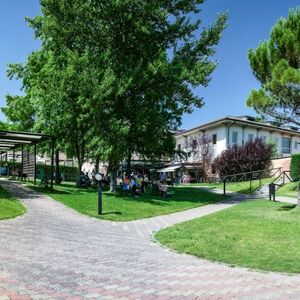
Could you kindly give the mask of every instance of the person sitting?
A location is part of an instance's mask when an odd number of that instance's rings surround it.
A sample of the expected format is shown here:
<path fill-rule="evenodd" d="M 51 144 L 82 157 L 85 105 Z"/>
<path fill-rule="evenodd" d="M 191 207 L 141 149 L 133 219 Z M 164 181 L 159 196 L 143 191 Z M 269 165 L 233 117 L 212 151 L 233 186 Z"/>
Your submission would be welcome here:
<path fill-rule="evenodd" d="M 146 188 L 147 188 L 149 184 L 149 180 L 146 174 L 145 174 L 142 179 L 141 188 L 141 192 L 144 193 L 146 192 Z"/>
<path fill-rule="evenodd" d="M 158 189 L 158 191 L 161 192 L 163 197 L 170 197 L 171 195 L 171 191 L 170 193 L 169 186 L 167 185 L 161 184 L 160 181 L 158 181 L 156 182 Z"/>
<path fill-rule="evenodd" d="M 90 184 L 90 180 L 87 172 L 84 176 L 84 174 L 85 173 L 81 172 L 80 181 L 80 185 L 83 187 L 88 187 Z"/>
<path fill-rule="evenodd" d="M 139 187 L 137 183 L 135 178 L 132 176 L 130 181 L 130 185 L 131 191 L 134 197 L 135 196 L 139 196 L 141 195 L 140 192 Z"/>
<path fill-rule="evenodd" d="M 129 185 L 124 183 L 121 183 L 121 189 L 122 193 L 127 194 L 128 194 L 129 190 Z"/>

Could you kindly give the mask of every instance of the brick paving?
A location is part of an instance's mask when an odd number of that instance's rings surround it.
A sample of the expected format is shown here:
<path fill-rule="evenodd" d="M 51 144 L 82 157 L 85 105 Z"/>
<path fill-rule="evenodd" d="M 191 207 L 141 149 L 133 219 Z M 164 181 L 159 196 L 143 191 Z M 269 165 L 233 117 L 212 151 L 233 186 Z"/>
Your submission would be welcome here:
<path fill-rule="evenodd" d="M 102 221 L 82 215 L 45 196 L 39 194 L 16 183 L 1 181 L 1 185 L 21 199 L 28 209 L 27 213 L 14 219 L 0 222 L 0 300 L 9 299 L 78 299 L 159 299 L 300 299 L 300 276 L 258 272 L 206 261 L 183 254 L 178 254 L 159 245 L 152 237 L 153 231 L 177 223 L 227 208 L 239 202 L 240 198 L 235 201 L 228 201 L 173 214 L 142 220 L 123 223 Z"/>

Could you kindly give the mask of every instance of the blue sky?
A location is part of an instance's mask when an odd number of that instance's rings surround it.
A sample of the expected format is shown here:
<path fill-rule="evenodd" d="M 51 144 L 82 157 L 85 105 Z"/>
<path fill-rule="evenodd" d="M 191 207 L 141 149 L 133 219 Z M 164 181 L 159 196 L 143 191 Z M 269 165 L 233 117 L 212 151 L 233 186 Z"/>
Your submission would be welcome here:
<path fill-rule="evenodd" d="M 214 20 L 217 13 L 228 11 L 229 15 L 229 24 L 218 47 L 216 58 L 219 63 L 217 68 L 213 74 L 212 79 L 208 87 L 199 87 L 194 91 L 205 99 L 205 105 L 201 109 L 197 109 L 191 114 L 183 117 L 182 128 L 190 128 L 209 121 L 229 115 L 255 114 L 252 110 L 246 107 L 245 102 L 251 89 L 259 87 L 258 83 L 253 76 L 248 63 L 247 54 L 249 48 L 255 48 L 259 42 L 268 38 L 271 28 L 279 17 L 287 15 L 289 8 L 293 8 L 299 5 L 299 0 L 243 0 L 207 0 L 202 7 L 201 19 L 203 20 L 203 25 L 207 25 Z M 6 73 L 7 63 L 24 62 L 28 54 L 39 47 L 39 41 L 35 40 L 32 31 L 24 21 L 25 16 L 34 16 L 39 13 L 39 0 L 10 0 L 0 2 L 0 106 L 5 106 L 5 95 L 19 93 L 20 82 L 7 80 Z M 5 118 L 0 114 L 0 120 Z"/>

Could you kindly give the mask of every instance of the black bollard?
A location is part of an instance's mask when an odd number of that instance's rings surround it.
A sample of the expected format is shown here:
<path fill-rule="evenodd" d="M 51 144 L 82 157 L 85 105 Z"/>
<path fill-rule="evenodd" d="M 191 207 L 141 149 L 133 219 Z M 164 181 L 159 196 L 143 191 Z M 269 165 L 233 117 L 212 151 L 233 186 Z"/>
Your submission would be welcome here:
<path fill-rule="evenodd" d="M 102 215 L 102 183 L 100 179 L 98 182 L 98 215 Z"/>

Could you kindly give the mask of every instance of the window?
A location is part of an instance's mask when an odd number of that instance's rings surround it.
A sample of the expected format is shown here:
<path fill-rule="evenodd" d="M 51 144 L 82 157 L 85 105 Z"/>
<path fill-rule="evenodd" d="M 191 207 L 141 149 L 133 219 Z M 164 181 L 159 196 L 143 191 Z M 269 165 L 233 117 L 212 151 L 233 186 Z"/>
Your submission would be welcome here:
<path fill-rule="evenodd" d="M 217 134 L 213 134 L 212 137 L 212 141 L 213 145 L 216 145 L 217 143 Z"/>
<path fill-rule="evenodd" d="M 295 141 L 294 144 L 294 149 L 297 149 L 298 147 L 298 141 Z"/>
<path fill-rule="evenodd" d="M 193 150 L 197 148 L 198 144 L 196 139 L 193 139 L 192 142 L 191 147 Z"/>
<path fill-rule="evenodd" d="M 290 154 L 291 152 L 291 139 L 289 138 L 282 138 L 282 153 L 286 154 Z"/>
<path fill-rule="evenodd" d="M 266 138 L 267 140 L 266 136 L 261 136 L 261 140 L 265 143 L 266 143 Z"/>
<path fill-rule="evenodd" d="M 248 137 L 248 141 L 253 141 L 253 134 L 249 134 Z"/>
<path fill-rule="evenodd" d="M 178 144 L 177 146 L 177 150 L 179 150 L 180 152 L 181 148 L 181 144 Z"/>
<path fill-rule="evenodd" d="M 238 132 L 233 132 L 232 135 L 232 144 L 234 144 L 234 145 L 238 143 Z"/>
<path fill-rule="evenodd" d="M 212 164 L 211 166 L 212 174 L 216 175 L 215 174 L 217 173 L 215 164 Z"/>

